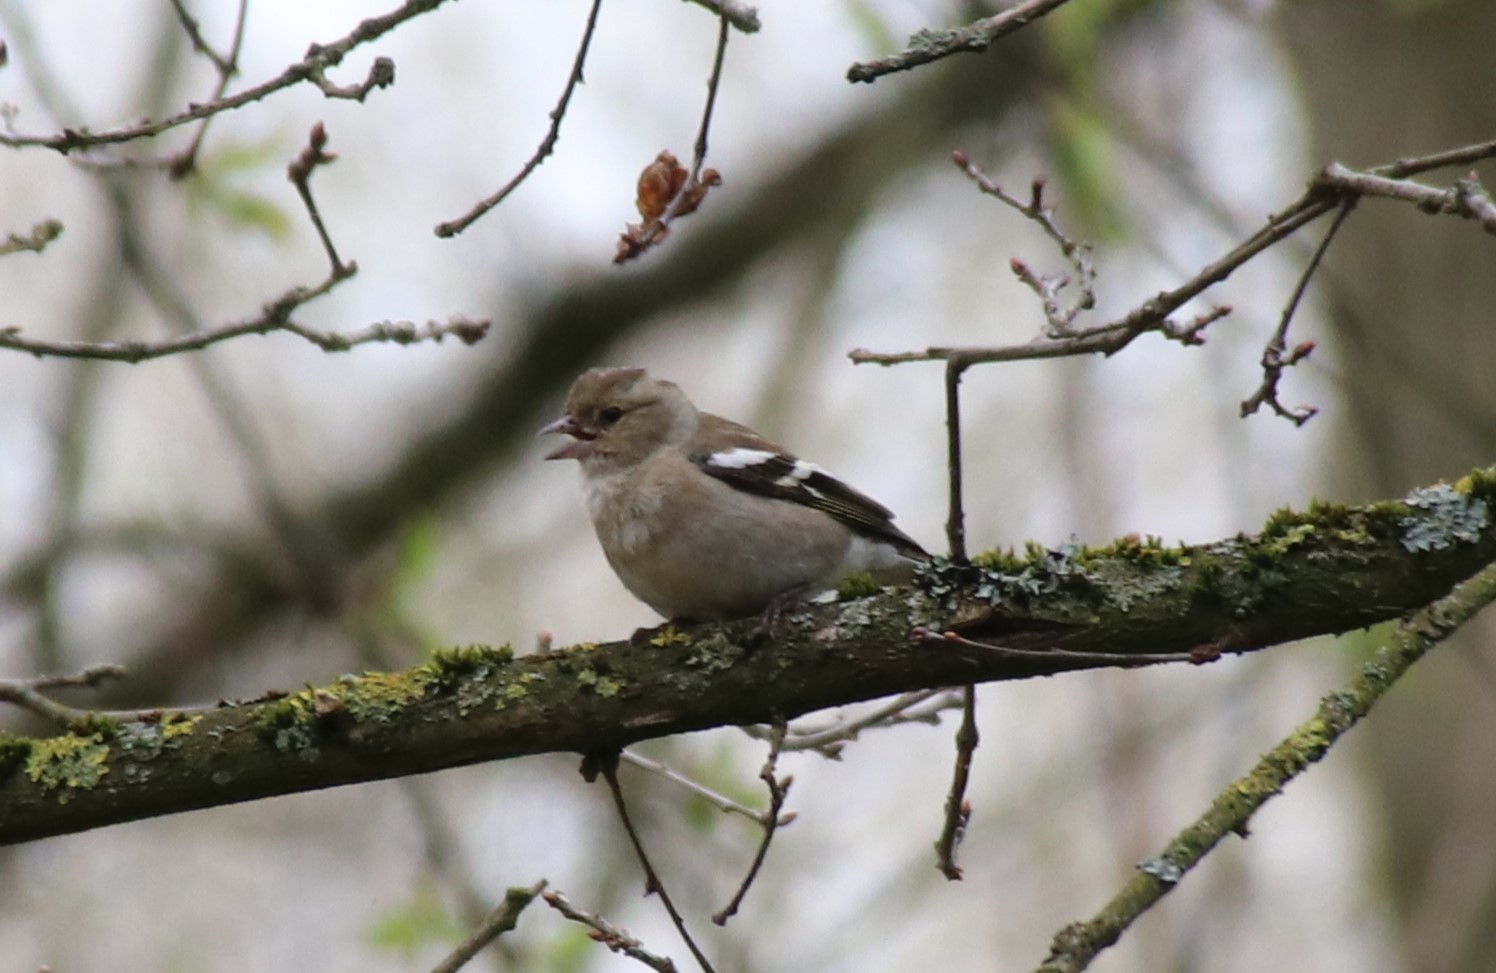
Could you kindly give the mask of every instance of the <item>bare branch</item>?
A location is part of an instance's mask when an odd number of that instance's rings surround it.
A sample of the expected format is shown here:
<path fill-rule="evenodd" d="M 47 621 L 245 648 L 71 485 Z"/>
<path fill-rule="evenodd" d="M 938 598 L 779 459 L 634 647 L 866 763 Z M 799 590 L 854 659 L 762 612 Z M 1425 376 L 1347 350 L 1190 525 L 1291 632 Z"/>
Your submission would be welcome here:
<path fill-rule="evenodd" d="M 432 969 L 432 973 L 455 973 L 498 936 L 515 928 L 520 915 L 545 888 L 547 883 L 544 878 L 529 887 L 513 887 L 508 889 L 503 900 L 486 918 L 475 932 Z"/>
<path fill-rule="evenodd" d="M 376 64 L 370 73 L 371 81 L 351 89 L 340 89 L 325 83 L 325 71 L 338 65 L 354 49 L 380 37 L 412 18 L 429 12 L 450 0 L 409 0 L 387 14 L 364 19 L 347 35 L 327 45 L 312 44 L 303 60 L 290 65 L 275 77 L 239 92 L 202 103 L 189 104 L 185 109 L 166 118 L 94 132 L 86 128 L 66 128 L 53 135 L 31 135 L 0 132 L 0 145 L 12 147 L 46 147 L 65 154 L 80 149 L 127 142 L 154 136 L 178 127 L 256 102 L 279 91 L 305 81 L 315 81 L 329 97 L 362 99 L 369 87 L 378 86 L 375 76 L 393 78 L 392 64 L 385 69 Z"/>
<path fill-rule="evenodd" d="M 906 50 L 884 58 L 852 64 L 846 75 L 848 82 L 871 82 L 884 75 L 914 68 L 959 53 L 984 51 L 999 39 L 1024 27 L 1067 2 L 1067 0 L 1026 0 L 996 15 L 976 21 L 962 27 L 937 31 L 921 30 L 910 37 Z"/>
<path fill-rule="evenodd" d="M 439 238 L 450 238 L 460 233 L 511 194 L 553 151 L 558 139 L 561 124 L 574 91 L 584 81 L 583 72 L 587 55 L 594 32 L 602 0 L 593 0 L 571 70 L 558 102 L 549 115 L 551 121 L 548 131 L 535 151 L 516 174 L 496 192 L 481 200 L 462 216 L 437 225 L 434 231 Z"/>
<path fill-rule="evenodd" d="M 342 352 L 365 343 L 386 342 L 404 345 L 433 341 L 438 343 L 448 336 L 454 336 L 469 346 L 482 339 L 491 327 L 488 319 L 451 318 L 445 323 L 430 321 L 420 325 L 410 321 L 379 321 L 352 332 L 323 331 L 296 322 L 288 317 L 291 309 L 327 292 L 336 281 L 331 278 L 314 289 L 294 288 L 272 303 L 256 318 L 156 341 L 135 340 L 112 342 L 57 341 L 25 338 L 18 327 L 0 327 L 0 346 L 44 357 L 78 358 L 134 363 L 197 350 L 243 335 L 286 331 L 305 339 L 327 352 Z"/>

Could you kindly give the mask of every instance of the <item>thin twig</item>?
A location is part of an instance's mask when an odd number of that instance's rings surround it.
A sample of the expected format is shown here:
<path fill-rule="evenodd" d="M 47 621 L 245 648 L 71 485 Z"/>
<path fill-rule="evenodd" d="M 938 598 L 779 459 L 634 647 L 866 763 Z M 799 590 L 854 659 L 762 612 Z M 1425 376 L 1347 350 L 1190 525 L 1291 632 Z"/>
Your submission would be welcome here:
<path fill-rule="evenodd" d="M 636 853 L 646 877 L 646 894 L 657 893 L 678 932 L 697 961 L 704 973 L 716 973 L 708 959 L 692 938 L 681 914 L 675 906 L 646 853 L 641 840 L 631 820 L 617 776 L 617 758 L 615 754 L 603 757 L 589 757 L 608 784 L 615 806 L 626 833 Z"/>
<path fill-rule="evenodd" d="M 321 217 L 310 189 L 310 177 L 318 167 L 330 164 L 337 159 L 336 154 L 324 151 L 328 140 L 323 122 L 319 121 L 311 127 L 307 145 L 287 167 L 287 178 L 297 190 L 318 235 L 331 266 L 331 275 L 335 278 L 352 277 L 357 271 L 356 262 L 343 263 L 339 256 Z"/>
<path fill-rule="evenodd" d="M 884 75 L 911 69 L 959 53 L 984 51 L 1003 36 L 1016 31 L 1064 4 L 1068 0 L 1026 0 L 1000 13 L 958 28 L 937 31 L 924 29 L 909 37 L 906 50 L 884 58 L 852 64 L 846 75 L 848 82 L 871 82 Z"/>
<path fill-rule="evenodd" d="M 786 728 L 785 723 L 777 723 L 771 731 L 769 753 L 759 776 L 765 782 L 770 794 L 770 808 L 763 822 L 764 828 L 762 838 L 750 867 L 737 891 L 727 905 L 711 918 L 717 926 L 724 926 L 730 917 L 736 914 L 743 900 L 762 866 L 780 820 L 780 814 L 793 780 L 792 776 L 776 777 L 777 763 L 785 738 Z"/>
<path fill-rule="evenodd" d="M 1257 391 L 1241 403 L 1240 414 L 1243 418 L 1254 413 L 1264 404 L 1269 405 L 1276 414 L 1291 421 L 1297 426 L 1301 426 L 1320 411 L 1315 407 L 1303 406 L 1293 410 L 1286 407 L 1278 399 L 1278 386 L 1285 369 L 1308 357 L 1316 345 L 1311 341 L 1302 342 L 1289 351 L 1286 344 L 1288 328 L 1311 279 L 1337 233 L 1355 206 L 1356 197 L 1346 197 L 1334 220 L 1313 252 L 1281 316 L 1277 328 L 1265 346 L 1261 358 L 1263 380 Z"/>
<path fill-rule="evenodd" d="M 960 696 L 945 689 L 927 689 L 904 694 L 856 719 L 835 721 L 828 726 L 811 730 L 798 730 L 792 725 L 780 750 L 789 752 L 813 750 L 830 759 L 838 759 L 843 743 L 857 738 L 862 731 L 919 722 L 938 725 L 940 712 L 961 706 Z M 754 726 L 743 727 L 744 732 L 756 739 L 768 739 L 772 730 Z M 931 706 L 915 709 L 921 704 L 933 699 Z"/>
<path fill-rule="evenodd" d="M 719 21 L 719 31 L 714 56 L 713 66 L 708 82 L 708 94 L 694 147 L 693 164 L 691 174 L 691 185 L 699 181 L 702 166 L 708 151 L 708 136 L 724 63 L 729 31 L 729 21 L 724 11 Z"/>
<path fill-rule="evenodd" d="M 949 361 L 945 371 L 945 392 L 948 456 L 948 517 L 946 527 L 950 559 L 963 564 L 967 559 L 965 544 L 962 473 L 961 436 L 959 405 L 959 386 L 965 366 L 957 361 Z"/>
<path fill-rule="evenodd" d="M 234 94 L 202 103 L 195 103 L 168 118 L 94 132 L 84 128 L 65 128 L 59 133 L 48 135 L 31 135 L 0 132 L 0 145 L 11 147 L 46 147 L 65 154 L 80 149 L 127 142 L 158 135 L 174 128 L 258 101 L 281 90 L 302 82 L 323 78 L 325 71 L 338 65 L 353 49 L 380 37 L 412 18 L 429 12 L 450 0 L 409 0 L 388 14 L 363 19 L 350 33 L 327 45 L 313 44 L 304 59 L 290 65 L 273 78 Z M 319 85 L 327 96 L 361 99 L 358 87 L 346 94 L 330 85 Z M 371 80 L 385 73 L 377 65 L 370 73 Z"/>
<path fill-rule="evenodd" d="M 997 656 L 1016 659 L 1052 660 L 1073 663 L 1077 662 L 1125 667 L 1144 667 L 1154 665 L 1186 662 L 1198 665 L 1219 659 L 1223 646 L 1213 644 L 1199 647 L 1189 652 L 1163 653 L 1115 653 L 1081 652 L 1055 647 L 1028 649 L 976 641 L 965 638 L 953 631 L 937 632 L 917 626 L 911 633 L 914 638 L 925 641 L 940 642 L 978 649 Z"/>
<path fill-rule="evenodd" d="M 500 935 L 515 928 L 519 916 L 545 888 L 547 884 L 545 878 L 530 887 L 513 887 L 508 889 L 503 900 L 485 919 L 476 931 L 433 968 L 432 973 L 455 973 L 485 947 Z"/>
<path fill-rule="evenodd" d="M 1137 873 L 1100 912 L 1090 919 L 1064 927 L 1054 936 L 1049 956 L 1035 973 L 1077 973 L 1087 968 L 1098 953 L 1116 942 L 1139 916 L 1175 888 L 1178 882 L 1229 834 L 1245 834 L 1253 815 L 1305 769 L 1324 757 L 1328 750 L 1367 713 L 1414 663 L 1496 599 L 1496 566 L 1490 566 L 1400 624 L 1371 661 L 1361 667 L 1355 679 L 1343 690 L 1325 695 L 1314 715 L 1259 759 L 1251 772 L 1222 789 L 1206 812 L 1181 832 L 1159 854 L 1139 864 Z"/>
<path fill-rule="evenodd" d="M 478 202 L 465 214 L 455 219 L 438 224 L 434 231 L 438 237 L 449 238 L 461 233 L 474 222 L 505 199 L 552 153 L 559 138 L 559 131 L 573 93 L 584 80 L 583 71 L 601 6 L 602 0 L 593 0 L 571 70 L 558 102 L 549 115 L 551 122 L 546 134 L 535 151 L 518 172 L 496 192 Z"/>
<path fill-rule="evenodd" d="M 626 749 L 620 752 L 620 759 L 649 772 L 654 773 L 683 787 L 725 812 L 738 814 L 748 818 L 761 826 L 765 825 L 771 820 L 775 820 L 781 826 L 791 823 L 796 815 L 792 813 L 770 817 L 769 813 L 754 810 L 674 770 L 667 765 Z"/>
<path fill-rule="evenodd" d="M 971 813 L 971 806 L 965 795 L 969 780 L 972 757 L 980 739 L 975 720 L 975 685 L 967 685 L 963 691 L 963 718 L 955 738 L 957 751 L 954 765 L 952 783 L 945 802 L 943 828 L 935 845 L 938 868 L 947 880 L 958 881 L 962 879 L 962 870 L 955 863 L 956 850 L 964 835 Z"/>
<path fill-rule="evenodd" d="M 672 960 L 652 953 L 645 949 L 637 938 L 597 915 L 576 909 L 560 891 L 546 891 L 542 896 L 544 901 L 568 919 L 586 925 L 594 931 L 591 935 L 594 940 L 606 946 L 613 952 L 623 954 L 640 962 L 660 973 L 678 973 Z"/>

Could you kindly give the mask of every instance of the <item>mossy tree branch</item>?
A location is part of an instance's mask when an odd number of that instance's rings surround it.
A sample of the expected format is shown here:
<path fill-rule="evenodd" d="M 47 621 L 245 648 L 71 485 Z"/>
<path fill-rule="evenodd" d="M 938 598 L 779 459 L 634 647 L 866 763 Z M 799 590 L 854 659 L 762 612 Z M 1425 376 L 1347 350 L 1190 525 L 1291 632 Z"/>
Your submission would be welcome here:
<path fill-rule="evenodd" d="M 748 649 L 753 622 L 665 629 L 639 641 L 577 646 L 542 656 L 516 658 L 506 649 L 475 648 L 444 653 L 416 669 L 346 678 L 327 686 L 199 711 L 167 711 L 121 722 L 102 717 L 81 721 L 63 736 L 39 740 L 0 735 L 0 845 L 164 814 L 543 752 L 604 753 L 640 740 L 715 727 L 789 719 L 811 711 L 923 688 L 1022 678 L 1084 668 L 1149 664 L 1163 654 L 1181 653 L 1199 662 L 1313 636 L 1365 627 L 1425 607 L 1496 559 L 1496 466 L 1398 500 L 1357 507 L 1314 503 L 1307 513 L 1279 512 L 1259 534 L 1177 549 L 1130 537 L 1103 549 L 1030 550 L 1028 556 L 980 555 L 971 566 L 936 565 L 913 588 L 810 609 L 785 621 L 770 644 Z M 916 639 L 916 630 L 958 633 L 960 639 Z"/>

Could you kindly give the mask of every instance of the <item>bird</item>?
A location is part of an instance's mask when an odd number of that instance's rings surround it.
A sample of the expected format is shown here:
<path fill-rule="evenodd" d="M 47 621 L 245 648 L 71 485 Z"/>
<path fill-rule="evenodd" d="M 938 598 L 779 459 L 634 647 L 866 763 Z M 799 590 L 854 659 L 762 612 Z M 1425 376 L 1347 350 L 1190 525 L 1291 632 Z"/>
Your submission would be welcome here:
<path fill-rule="evenodd" d="M 893 525 L 892 511 L 744 425 L 697 409 L 679 386 L 634 367 L 598 367 L 579 375 L 568 393 L 564 415 L 540 429 L 540 434 L 564 434 L 571 439 L 545 456 L 547 460 L 577 460 L 580 466 L 587 508 L 605 557 L 627 590 L 666 619 L 674 621 L 721 621 L 758 615 L 767 623 L 808 595 L 833 587 L 853 572 L 866 572 L 885 585 L 909 580 L 917 566 L 931 558 L 918 543 Z"/>

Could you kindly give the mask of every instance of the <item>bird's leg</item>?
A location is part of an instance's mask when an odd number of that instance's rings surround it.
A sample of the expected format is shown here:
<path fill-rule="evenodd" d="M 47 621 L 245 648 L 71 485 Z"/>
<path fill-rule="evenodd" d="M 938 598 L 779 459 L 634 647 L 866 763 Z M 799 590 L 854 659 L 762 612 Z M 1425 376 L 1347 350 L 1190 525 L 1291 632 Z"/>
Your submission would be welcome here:
<path fill-rule="evenodd" d="M 814 589 L 811 584 L 800 584 L 787 589 L 775 596 L 760 614 L 757 623 L 748 636 L 749 647 L 755 647 L 767 641 L 773 630 L 786 615 L 803 603 L 806 596 Z"/>

